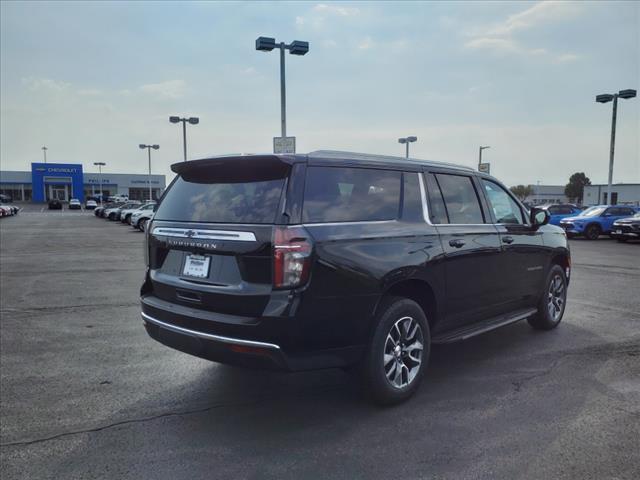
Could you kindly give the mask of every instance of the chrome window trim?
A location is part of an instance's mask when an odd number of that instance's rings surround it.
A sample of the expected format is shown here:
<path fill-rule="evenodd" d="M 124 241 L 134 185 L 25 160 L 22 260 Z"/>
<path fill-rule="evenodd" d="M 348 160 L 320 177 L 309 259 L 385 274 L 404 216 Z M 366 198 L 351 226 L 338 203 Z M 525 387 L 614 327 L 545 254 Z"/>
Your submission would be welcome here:
<path fill-rule="evenodd" d="M 166 323 L 148 315 L 142 311 L 141 313 L 143 320 L 152 324 L 180 333 L 184 333 L 208 340 L 212 340 L 228 344 L 242 345 L 276 350 L 280 350 L 279 346 L 275 344 L 241 339 L 205 333 Z"/>
<path fill-rule="evenodd" d="M 256 238 L 254 232 L 223 230 L 214 230 L 194 228 L 180 228 L 162 227 L 158 226 L 153 229 L 152 234 L 154 236 L 162 236 L 204 240 L 218 240 L 255 242 Z"/>

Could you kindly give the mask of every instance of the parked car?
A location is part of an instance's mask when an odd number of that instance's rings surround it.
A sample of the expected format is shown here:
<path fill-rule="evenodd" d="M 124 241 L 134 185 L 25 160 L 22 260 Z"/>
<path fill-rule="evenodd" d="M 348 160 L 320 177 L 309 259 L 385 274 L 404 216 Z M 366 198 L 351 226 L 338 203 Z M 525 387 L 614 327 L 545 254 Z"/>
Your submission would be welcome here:
<path fill-rule="evenodd" d="M 68 205 L 69 210 L 80 209 L 82 209 L 82 206 L 79 200 L 75 198 L 71 198 Z"/>
<path fill-rule="evenodd" d="M 159 203 L 146 235 L 146 277 L 141 289 L 141 312 L 148 335 L 165 345 L 213 361 L 250 367 L 298 370 L 333 367 L 353 368 L 361 373 L 372 399 L 385 404 L 400 402 L 414 393 L 424 374 L 432 344 L 459 341 L 526 318 L 534 329 L 551 330 L 559 324 L 564 312 L 570 272 L 570 253 L 566 235 L 559 227 L 548 225 L 549 212 L 532 207 L 529 215 L 511 191 L 493 177 L 462 166 L 394 157 L 321 151 L 305 155 L 259 155 L 210 158 L 172 165 L 176 178 Z"/>
<path fill-rule="evenodd" d="M 613 222 L 611 236 L 621 242 L 625 242 L 632 239 L 640 239 L 640 211 L 631 217 L 620 219 Z"/>
<path fill-rule="evenodd" d="M 62 203 L 60 200 L 56 199 L 53 199 L 48 202 L 48 207 L 50 210 L 57 209 L 61 210 L 63 208 Z"/>
<path fill-rule="evenodd" d="M 121 204 L 114 208 L 108 209 L 105 213 L 105 217 L 112 221 L 116 221 L 120 220 L 121 214 L 122 211 L 134 208 L 138 208 L 140 205 L 140 201 L 130 201 L 125 203 Z"/>
<path fill-rule="evenodd" d="M 135 206 L 131 208 L 123 209 L 120 213 L 120 221 L 123 223 L 130 223 L 131 217 L 133 213 L 140 211 L 143 209 L 148 209 L 152 210 L 156 203 L 157 202 L 151 202 L 141 205 Z"/>
<path fill-rule="evenodd" d="M 89 210 L 93 210 L 98 207 L 98 205 L 96 201 L 92 199 L 88 200 L 87 200 L 85 204 L 85 209 Z"/>
<path fill-rule="evenodd" d="M 616 206 L 601 205 L 597 206 L 593 206 L 583 211 L 578 215 L 571 217 L 567 217 L 560 221 L 560 225 L 565 231 L 569 238 L 582 235 L 589 240 L 595 240 L 602 234 L 610 234 L 614 221 L 634 215 L 636 211 L 635 207 L 623 206 Z"/>
<path fill-rule="evenodd" d="M 8 205 L 3 203 L 0 203 L 0 217 L 11 216 L 16 215 L 18 212 L 20 210 L 16 207 L 12 205 Z"/>
<path fill-rule="evenodd" d="M 136 218 L 132 217 L 131 223 L 132 227 L 138 229 L 143 232 L 145 232 L 149 223 L 150 223 L 154 216 L 154 210 L 146 210 L 138 215 Z"/>
<path fill-rule="evenodd" d="M 0 203 L 4 204 L 11 203 L 12 203 L 13 199 L 10 195 L 2 194 L 0 194 Z"/>
<path fill-rule="evenodd" d="M 565 218 L 574 216 L 578 215 L 583 211 L 575 205 L 569 204 L 555 204 L 551 205 L 545 205 L 539 208 L 546 209 L 550 215 L 550 219 L 549 223 L 553 225 L 560 225 L 560 221 Z"/>

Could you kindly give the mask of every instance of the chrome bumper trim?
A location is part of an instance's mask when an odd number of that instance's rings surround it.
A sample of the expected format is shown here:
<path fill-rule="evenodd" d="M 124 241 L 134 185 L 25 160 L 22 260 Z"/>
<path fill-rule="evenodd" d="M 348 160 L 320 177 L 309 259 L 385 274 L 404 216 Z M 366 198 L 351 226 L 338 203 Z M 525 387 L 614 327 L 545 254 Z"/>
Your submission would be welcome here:
<path fill-rule="evenodd" d="M 223 343 L 263 348 L 275 350 L 281 350 L 278 345 L 269 343 L 247 340 L 228 337 L 205 333 L 169 324 L 154 318 L 143 312 L 140 313 L 144 321 L 151 323 L 163 328 L 179 333 L 183 333 L 187 334 L 208 340 L 211 340 Z"/>

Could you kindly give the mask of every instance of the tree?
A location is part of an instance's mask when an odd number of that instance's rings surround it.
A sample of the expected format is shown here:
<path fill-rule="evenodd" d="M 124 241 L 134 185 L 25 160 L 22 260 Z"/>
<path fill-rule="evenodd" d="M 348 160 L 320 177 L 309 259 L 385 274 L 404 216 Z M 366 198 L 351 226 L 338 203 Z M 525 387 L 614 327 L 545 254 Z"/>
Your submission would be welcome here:
<path fill-rule="evenodd" d="M 584 186 L 591 185 L 590 179 L 586 176 L 584 172 L 575 172 L 569 179 L 569 183 L 565 187 L 564 193 L 566 197 L 568 197 L 571 202 L 577 201 L 581 205 L 583 198 Z"/>
<path fill-rule="evenodd" d="M 534 193 L 534 188 L 530 185 L 519 185 L 511 187 L 511 189 L 512 193 L 522 201 L 523 201 Z"/>

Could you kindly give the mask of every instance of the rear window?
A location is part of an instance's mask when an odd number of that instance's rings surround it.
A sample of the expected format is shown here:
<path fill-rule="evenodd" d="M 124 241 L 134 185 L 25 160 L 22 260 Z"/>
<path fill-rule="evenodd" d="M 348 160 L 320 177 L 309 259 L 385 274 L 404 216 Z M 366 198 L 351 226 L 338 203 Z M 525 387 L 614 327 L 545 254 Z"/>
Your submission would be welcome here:
<path fill-rule="evenodd" d="M 305 188 L 303 207 L 303 221 L 312 223 L 317 222 L 377 221 L 397 219 L 399 213 L 401 182 L 401 173 L 397 171 L 357 168 L 327 167 L 308 167 Z"/>
<path fill-rule="evenodd" d="M 248 223 L 267 224 L 275 222 L 284 184 L 284 179 L 274 179 L 262 181 L 248 181 L 229 183 L 219 183 L 213 182 L 201 183 L 178 177 L 175 182 L 166 193 L 155 215 L 155 219 L 171 221 L 207 222 L 222 223 Z"/>

